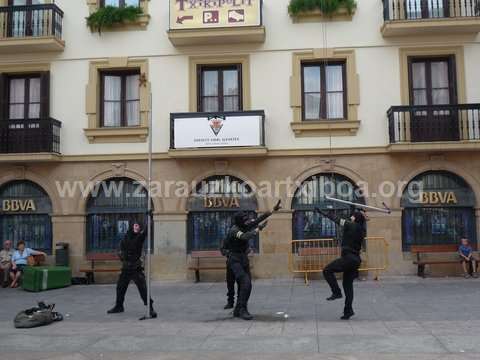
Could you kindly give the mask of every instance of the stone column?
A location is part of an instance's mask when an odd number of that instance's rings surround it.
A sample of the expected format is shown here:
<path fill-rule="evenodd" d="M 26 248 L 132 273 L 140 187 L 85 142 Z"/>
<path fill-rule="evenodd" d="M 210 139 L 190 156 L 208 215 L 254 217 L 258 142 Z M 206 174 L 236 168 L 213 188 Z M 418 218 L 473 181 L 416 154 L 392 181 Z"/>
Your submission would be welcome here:
<path fill-rule="evenodd" d="M 154 280 L 165 279 L 170 279 L 181 280 L 186 278 L 187 270 L 187 214 L 183 213 L 175 213 L 167 214 L 163 213 L 154 215 L 154 254 L 152 257 L 152 277 Z"/>
<path fill-rule="evenodd" d="M 64 242 L 69 244 L 70 267 L 72 268 L 72 276 L 83 276 L 85 275 L 78 272 L 79 269 L 85 261 L 86 245 L 85 241 L 86 237 L 85 235 L 86 231 L 86 217 L 82 215 L 52 215 L 53 239 L 53 254 L 55 254 L 55 248 L 57 243 Z"/>

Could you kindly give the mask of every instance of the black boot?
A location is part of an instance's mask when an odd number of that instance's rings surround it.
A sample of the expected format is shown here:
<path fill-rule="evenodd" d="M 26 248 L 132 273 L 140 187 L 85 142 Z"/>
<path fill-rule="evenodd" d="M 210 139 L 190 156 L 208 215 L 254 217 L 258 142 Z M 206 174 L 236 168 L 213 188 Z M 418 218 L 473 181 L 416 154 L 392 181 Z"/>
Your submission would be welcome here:
<path fill-rule="evenodd" d="M 253 318 L 253 317 L 248 311 L 245 307 L 241 307 L 239 311 L 238 316 L 239 317 L 244 320 L 252 320 Z"/>
<path fill-rule="evenodd" d="M 150 318 L 154 319 L 158 317 L 156 316 L 158 316 L 156 311 L 154 309 L 152 304 L 150 307 Z"/>
<path fill-rule="evenodd" d="M 338 294 L 333 294 L 325 300 L 330 301 L 331 301 L 335 300 L 340 299 L 342 298 L 342 294 L 340 293 Z"/>
<path fill-rule="evenodd" d="M 106 312 L 109 314 L 123 313 L 124 312 L 124 308 L 123 305 L 116 305 L 111 309 Z"/>
<path fill-rule="evenodd" d="M 237 304 L 237 307 L 236 305 L 233 311 L 233 316 L 235 317 L 239 317 L 240 312 L 240 308 Z"/>
<path fill-rule="evenodd" d="M 341 320 L 348 320 L 353 316 L 355 315 L 354 311 L 350 309 L 351 310 L 346 310 L 345 309 L 344 314 L 341 318 Z"/>
<path fill-rule="evenodd" d="M 229 309 L 233 309 L 234 307 L 234 302 L 230 300 L 229 299 L 227 303 L 224 307 L 225 310 Z"/>

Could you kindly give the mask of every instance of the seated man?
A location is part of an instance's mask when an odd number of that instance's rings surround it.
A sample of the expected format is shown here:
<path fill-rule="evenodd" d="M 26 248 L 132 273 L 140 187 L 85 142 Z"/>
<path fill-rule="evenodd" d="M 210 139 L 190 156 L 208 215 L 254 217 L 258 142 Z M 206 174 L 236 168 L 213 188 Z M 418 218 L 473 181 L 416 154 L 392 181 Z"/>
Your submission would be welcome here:
<path fill-rule="evenodd" d="M 0 285 L 4 288 L 8 286 L 9 278 L 9 274 L 11 266 L 11 260 L 13 255 L 12 242 L 11 240 L 6 240 L 3 245 L 3 249 L 0 252 Z"/>
<path fill-rule="evenodd" d="M 10 287 L 15 288 L 17 287 L 24 269 L 28 264 L 28 257 L 35 255 L 42 255 L 46 257 L 48 255 L 43 252 L 30 249 L 25 247 L 25 242 L 22 240 L 17 243 L 17 250 L 13 253 L 12 260 L 12 265 L 10 271 L 10 276 L 12 280 Z"/>
<path fill-rule="evenodd" d="M 477 261 L 473 255 L 473 250 L 469 243 L 469 239 L 463 238 L 461 240 L 461 244 L 459 248 L 459 253 L 464 271 L 464 278 L 470 278 L 470 272 L 468 267 L 471 266 L 472 271 L 472 275 L 474 278 L 478 278 L 476 270 L 477 266 Z"/>

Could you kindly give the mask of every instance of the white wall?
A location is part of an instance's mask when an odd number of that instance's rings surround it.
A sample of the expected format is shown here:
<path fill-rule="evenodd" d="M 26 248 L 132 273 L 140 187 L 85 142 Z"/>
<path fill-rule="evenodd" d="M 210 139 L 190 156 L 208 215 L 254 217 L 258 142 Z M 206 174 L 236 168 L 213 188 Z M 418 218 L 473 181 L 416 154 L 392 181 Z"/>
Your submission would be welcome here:
<path fill-rule="evenodd" d="M 289 127 L 293 117 L 290 105 L 289 80 L 291 73 L 292 52 L 303 49 L 329 47 L 352 48 L 356 49 L 357 71 L 360 76 L 360 99 L 359 116 L 361 127 L 357 135 L 352 137 L 333 137 L 333 147 L 358 147 L 387 145 L 388 138 L 386 111 L 391 106 L 400 104 L 399 46 L 422 44 L 423 40 L 416 37 L 409 40 L 396 41 L 383 39 L 379 30 L 383 22 L 381 0 L 359 0 L 357 11 L 352 21 L 338 21 L 326 23 L 328 44 L 323 41 L 323 23 L 308 23 L 294 24 L 287 12 L 288 0 L 264 0 L 264 21 L 267 31 L 267 41 L 262 45 L 240 44 L 229 46 L 199 47 L 182 50 L 174 48 L 169 41 L 166 34 L 168 27 L 168 0 L 150 0 L 151 21 L 146 31 L 128 31 L 106 32 L 100 36 L 87 28 L 85 18 L 89 14 L 85 0 L 56 0 L 57 5 L 64 11 L 64 38 L 67 47 L 63 53 L 56 55 L 24 55 L 24 59 L 30 61 L 50 61 L 52 74 L 52 98 L 51 115 L 62 122 L 62 153 L 68 155 L 118 153 L 138 153 L 146 151 L 146 144 L 89 144 L 83 132 L 88 123 L 85 111 L 85 89 L 88 79 L 88 61 L 100 58 L 125 56 L 149 58 L 150 80 L 152 84 L 154 124 L 154 151 L 159 152 L 169 151 L 169 116 L 171 112 L 188 112 L 188 56 L 198 54 L 249 53 L 251 57 L 251 79 L 252 109 L 265 110 L 267 116 L 266 133 L 267 145 L 270 149 L 325 148 L 329 146 L 329 138 L 296 138 Z M 467 96 L 469 102 L 480 102 L 480 36 L 465 43 L 465 61 L 467 77 Z M 18 60 L 22 55 L 13 54 L 0 56 L 0 63 L 7 63 Z M 439 39 L 437 43 L 458 42 L 460 38 Z"/>

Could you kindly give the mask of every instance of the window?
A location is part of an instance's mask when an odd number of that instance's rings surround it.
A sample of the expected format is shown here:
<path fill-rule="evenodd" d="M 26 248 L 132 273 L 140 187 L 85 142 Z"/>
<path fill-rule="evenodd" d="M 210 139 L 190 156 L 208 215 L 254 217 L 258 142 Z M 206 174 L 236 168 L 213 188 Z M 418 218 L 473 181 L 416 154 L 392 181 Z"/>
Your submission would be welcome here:
<path fill-rule="evenodd" d="M 345 119 L 347 102 L 346 96 L 345 67 L 345 62 L 329 62 L 325 61 L 324 63 L 302 63 L 302 96 L 303 120 L 338 119 Z"/>
<path fill-rule="evenodd" d="M 9 119 L 38 119 L 40 116 L 40 77 L 37 75 L 29 77 L 9 78 Z"/>
<path fill-rule="evenodd" d="M 426 105 L 431 107 L 422 110 L 414 111 L 411 116 L 411 141 L 454 141 L 459 139 L 459 127 L 457 113 L 451 109 L 441 105 L 451 105 L 457 103 L 455 69 L 455 64 L 453 55 L 448 57 L 409 58 L 409 72 L 410 104 L 417 106 L 421 106 Z"/>
<path fill-rule="evenodd" d="M 443 171 L 430 171 L 416 176 L 407 187 L 402 197 L 401 204 L 403 211 L 402 219 L 403 225 L 403 251 L 409 251 L 412 245 L 458 244 L 461 237 L 468 237 L 473 244 L 476 244 L 475 197 L 473 191 L 465 181 L 455 174 Z"/>
<path fill-rule="evenodd" d="M 127 178 L 115 178 L 102 182 L 99 188 L 99 193 L 95 196 L 91 195 L 87 203 L 87 253 L 104 252 L 117 252 L 119 247 L 120 242 L 129 228 L 135 221 L 144 227 L 147 222 L 146 213 L 147 209 L 148 199 L 146 191 L 139 183 Z"/>
<path fill-rule="evenodd" d="M 0 87 L 2 91 L 2 97 L 0 113 L 7 119 L 12 120 L 22 120 L 46 118 L 49 117 L 49 83 L 50 73 L 48 71 L 21 75 L 16 75 L 4 74 L 0 75 Z"/>
<path fill-rule="evenodd" d="M 38 185 L 29 181 L 15 181 L 6 184 L 0 188 L 0 203 L 16 200 L 17 202 L 30 203 L 31 207 L 25 210 L 5 211 L 0 210 L 0 243 L 6 240 L 12 240 L 15 246 L 21 240 L 25 241 L 28 247 L 44 251 L 50 253 L 52 249 L 52 223 L 50 214 L 52 213 L 52 206 L 50 198 L 46 192 Z"/>
<path fill-rule="evenodd" d="M 101 0 L 101 6 L 103 7 L 108 6 L 121 7 L 125 7 L 130 6 L 139 7 L 140 5 L 140 0 Z"/>
<path fill-rule="evenodd" d="M 360 194 L 359 190 L 351 180 L 339 174 L 319 174 L 311 177 L 304 181 L 295 194 L 292 206 L 294 211 L 293 216 L 293 240 L 300 240 L 330 238 L 339 238 L 339 233 L 336 224 L 313 210 L 317 207 L 326 211 L 333 210 L 337 216 L 348 218 L 351 212 L 350 206 L 339 204 L 333 204 L 325 199 L 325 194 L 343 200 L 365 204 L 364 198 Z"/>
<path fill-rule="evenodd" d="M 136 70 L 132 72 L 102 72 L 101 99 L 102 112 L 101 121 L 101 126 L 106 127 L 131 127 L 140 125 L 140 72 Z"/>
<path fill-rule="evenodd" d="M 240 111 L 243 109 L 242 98 L 242 70 L 241 65 L 221 66 L 214 66 L 198 65 L 198 72 L 199 73 L 198 80 L 198 110 L 201 112 L 221 112 Z"/>
<path fill-rule="evenodd" d="M 256 217 L 257 201 L 252 189 L 247 183 L 235 177 L 227 175 L 220 175 L 207 178 L 200 182 L 189 200 L 187 247 L 189 252 L 201 250 L 217 250 L 225 239 L 232 224 L 235 213 L 239 211 L 244 211 L 248 213 L 251 219 Z M 250 245 L 255 250 L 259 250 L 259 239 L 257 235 Z"/>

